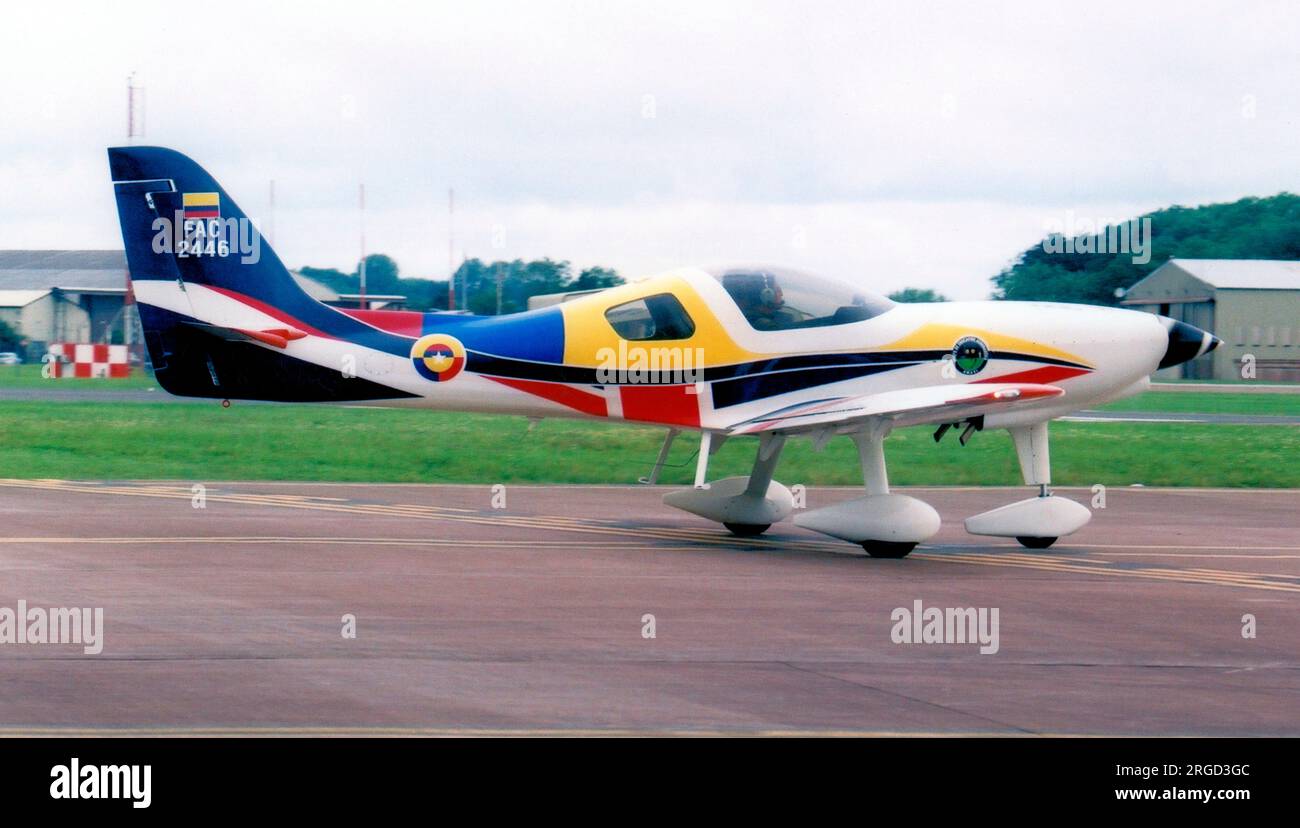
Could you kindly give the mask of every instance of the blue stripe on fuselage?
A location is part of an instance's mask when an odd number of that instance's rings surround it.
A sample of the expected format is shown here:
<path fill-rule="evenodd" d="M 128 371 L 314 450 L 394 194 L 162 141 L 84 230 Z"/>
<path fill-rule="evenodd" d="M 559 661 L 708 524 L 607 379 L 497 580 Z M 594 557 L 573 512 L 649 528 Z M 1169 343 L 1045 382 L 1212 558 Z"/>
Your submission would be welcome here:
<path fill-rule="evenodd" d="M 447 333 L 459 339 L 467 350 L 515 359 L 549 363 L 562 363 L 564 356 L 565 343 L 563 314 L 557 306 L 503 316 L 469 316 L 445 313 L 425 313 L 421 333 Z"/>

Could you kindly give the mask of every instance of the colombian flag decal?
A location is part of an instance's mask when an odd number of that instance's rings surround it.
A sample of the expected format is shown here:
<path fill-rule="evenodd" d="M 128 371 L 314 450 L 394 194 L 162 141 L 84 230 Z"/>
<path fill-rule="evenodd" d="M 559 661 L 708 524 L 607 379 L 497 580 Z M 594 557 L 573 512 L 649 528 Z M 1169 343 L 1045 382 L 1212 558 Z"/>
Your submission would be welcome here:
<path fill-rule="evenodd" d="M 209 193 L 186 193 L 182 194 L 183 218 L 187 220 L 192 219 L 211 219 L 220 218 L 219 193 L 211 192 Z"/>
<path fill-rule="evenodd" d="M 460 373 L 465 364 L 466 354 L 463 344 L 456 338 L 442 334 L 430 334 L 420 338 L 412 345 L 411 354 L 412 362 L 418 374 L 426 379 L 436 382 L 447 382 Z"/>

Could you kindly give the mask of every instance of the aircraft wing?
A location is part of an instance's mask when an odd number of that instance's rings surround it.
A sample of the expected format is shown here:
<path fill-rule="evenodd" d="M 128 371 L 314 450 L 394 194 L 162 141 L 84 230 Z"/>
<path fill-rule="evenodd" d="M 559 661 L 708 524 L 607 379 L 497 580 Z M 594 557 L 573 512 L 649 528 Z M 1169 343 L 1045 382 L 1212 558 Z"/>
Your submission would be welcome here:
<path fill-rule="evenodd" d="M 778 431 L 790 434 L 833 428 L 841 432 L 850 432 L 874 419 L 894 420 L 900 425 L 928 423 L 956 423 L 968 418 L 1061 396 L 1065 391 L 1057 386 L 1029 383 L 974 383 L 912 388 L 858 396 L 827 398 L 789 406 L 731 425 L 727 435 L 739 435 Z"/>

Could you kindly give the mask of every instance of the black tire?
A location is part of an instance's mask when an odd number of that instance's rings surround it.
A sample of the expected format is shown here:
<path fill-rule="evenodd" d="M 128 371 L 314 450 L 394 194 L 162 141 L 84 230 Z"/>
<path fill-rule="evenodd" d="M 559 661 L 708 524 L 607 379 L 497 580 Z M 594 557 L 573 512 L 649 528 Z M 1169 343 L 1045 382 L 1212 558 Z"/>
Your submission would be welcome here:
<path fill-rule="evenodd" d="M 905 557 L 916 547 L 916 542 L 865 541 L 860 544 L 872 558 L 897 559 Z"/>
<path fill-rule="evenodd" d="M 1023 546 L 1030 549 L 1045 549 L 1053 545 L 1059 539 L 1056 537 L 1039 537 L 1017 536 L 1017 541 Z"/>
<path fill-rule="evenodd" d="M 758 524 L 724 523 L 724 527 L 735 536 L 742 537 L 754 537 L 762 534 L 769 529 L 771 524 Z"/>

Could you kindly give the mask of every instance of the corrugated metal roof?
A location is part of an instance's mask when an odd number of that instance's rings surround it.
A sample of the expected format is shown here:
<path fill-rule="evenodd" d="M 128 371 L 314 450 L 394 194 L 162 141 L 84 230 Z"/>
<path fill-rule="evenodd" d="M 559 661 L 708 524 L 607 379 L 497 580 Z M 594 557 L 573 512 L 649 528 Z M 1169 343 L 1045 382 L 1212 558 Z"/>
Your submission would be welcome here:
<path fill-rule="evenodd" d="M 28 292 L 33 290 L 59 288 L 72 291 L 78 288 L 93 290 L 125 290 L 127 265 L 124 252 L 120 250 L 0 250 L 0 292 Z M 321 301 L 337 301 L 338 294 L 322 283 L 294 272 L 294 278 L 310 296 Z"/>
<path fill-rule="evenodd" d="M 1176 258 L 1169 262 L 1200 280 L 1217 288 L 1235 289 L 1300 289 L 1300 261 L 1276 260 L 1182 259 Z"/>
<path fill-rule="evenodd" d="M 49 294 L 50 290 L 0 290 L 0 307 L 10 308 L 15 307 L 23 307 Z"/>
<path fill-rule="evenodd" d="M 0 290 L 25 290 L 59 288 L 82 288 L 99 290 L 112 289 L 125 290 L 126 259 L 123 250 L 0 250 Z"/>
<path fill-rule="evenodd" d="M 46 289 L 59 288 L 71 290 L 77 288 L 100 290 L 111 289 L 124 290 L 126 285 L 125 270 L 69 270 L 65 271 L 49 270 L 0 269 L 0 290 L 21 290 L 42 288 Z"/>
<path fill-rule="evenodd" d="M 0 270 L 13 269 L 34 270 L 117 270 L 122 273 L 126 268 L 126 258 L 123 250 L 0 250 Z"/>

